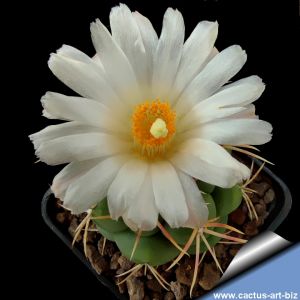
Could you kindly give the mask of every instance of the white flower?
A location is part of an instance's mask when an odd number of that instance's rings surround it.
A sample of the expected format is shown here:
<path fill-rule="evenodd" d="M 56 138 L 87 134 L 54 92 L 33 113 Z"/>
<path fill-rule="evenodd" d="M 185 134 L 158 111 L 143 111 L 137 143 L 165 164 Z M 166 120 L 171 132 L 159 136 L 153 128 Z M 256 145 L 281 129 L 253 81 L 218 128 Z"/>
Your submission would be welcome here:
<path fill-rule="evenodd" d="M 99 20 L 91 24 L 92 41 L 98 54 L 92 59 L 75 48 L 65 45 L 49 58 L 49 67 L 58 78 L 82 97 L 72 97 L 50 92 L 41 99 L 44 108 L 43 115 L 48 118 L 69 121 L 62 124 L 49 126 L 43 130 L 30 136 L 40 160 L 50 165 L 69 163 L 53 180 L 52 190 L 73 213 L 82 213 L 107 196 L 111 216 L 116 219 L 122 216 L 126 222 L 143 230 L 151 230 L 156 226 L 159 214 L 173 227 L 193 227 L 200 226 L 207 221 L 208 211 L 194 178 L 222 187 L 230 187 L 249 177 L 250 170 L 231 156 L 221 145 L 263 144 L 271 139 L 271 124 L 256 118 L 253 103 L 264 91 L 264 85 L 259 77 L 251 76 L 232 83 L 226 84 L 242 67 L 246 61 L 246 53 L 237 45 L 229 47 L 219 53 L 214 47 L 218 29 L 217 22 L 201 21 L 184 43 L 184 22 L 180 11 L 169 8 L 165 13 L 162 30 L 159 40 L 149 20 L 137 12 L 131 12 L 125 4 L 112 9 L 110 16 L 111 35 Z"/>

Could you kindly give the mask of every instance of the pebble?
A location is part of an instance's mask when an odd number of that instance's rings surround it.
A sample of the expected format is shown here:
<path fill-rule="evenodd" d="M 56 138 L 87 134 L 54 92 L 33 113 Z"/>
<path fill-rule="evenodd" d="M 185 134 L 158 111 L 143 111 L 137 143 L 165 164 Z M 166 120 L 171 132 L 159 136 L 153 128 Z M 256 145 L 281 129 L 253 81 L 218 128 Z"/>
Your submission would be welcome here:
<path fill-rule="evenodd" d="M 161 275 L 166 281 L 170 281 L 173 277 L 174 273 L 171 271 L 163 271 L 162 270 Z"/>
<path fill-rule="evenodd" d="M 221 262 L 220 260 L 220 263 L 222 270 L 226 270 L 231 261 L 231 258 L 228 256 L 227 256 L 223 258 Z"/>
<path fill-rule="evenodd" d="M 259 203 L 261 200 L 261 198 L 257 196 L 254 192 L 253 194 L 248 194 L 250 198 L 253 203 L 254 204 Z"/>
<path fill-rule="evenodd" d="M 140 269 L 136 272 L 135 272 L 133 276 L 138 277 L 143 277 L 144 275 L 144 267 L 143 267 Z"/>
<path fill-rule="evenodd" d="M 146 278 L 150 280 L 154 278 L 155 277 L 151 274 L 149 273 L 148 272 L 146 277 L 148 277 Z"/>
<path fill-rule="evenodd" d="M 122 270 L 126 271 L 132 268 L 134 264 L 133 262 L 129 261 L 126 257 L 121 255 L 118 260 L 118 264 L 119 263 Z"/>
<path fill-rule="evenodd" d="M 139 279 L 133 276 L 126 280 L 126 283 L 130 300 L 139 300 L 144 299 L 145 294 L 144 289 L 144 283 Z"/>
<path fill-rule="evenodd" d="M 151 279 L 153 280 L 148 280 L 146 283 L 147 288 L 155 292 L 161 292 L 162 288 L 162 287 L 156 279 Z"/>
<path fill-rule="evenodd" d="M 63 224 L 64 223 L 66 219 L 66 215 L 65 212 L 61 212 L 56 215 L 56 220 L 61 224 Z"/>
<path fill-rule="evenodd" d="M 262 175 L 261 174 L 261 173 L 257 175 L 255 179 L 255 182 L 261 182 L 263 179 Z M 256 170 L 255 171 L 256 173 Z"/>
<path fill-rule="evenodd" d="M 264 202 L 267 204 L 271 203 L 275 198 L 275 193 L 273 189 L 271 187 L 266 193 L 264 197 Z"/>
<path fill-rule="evenodd" d="M 152 295 L 151 299 L 154 300 L 163 300 L 163 295 L 161 293 L 153 292 Z"/>
<path fill-rule="evenodd" d="M 255 204 L 255 209 L 258 216 L 261 216 L 265 214 L 266 210 L 266 205 L 263 203 L 257 203 L 259 204 Z"/>
<path fill-rule="evenodd" d="M 176 272 L 176 278 L 178 282 L 184 284 L 188 286 L 191 286 L 192 281 L 193 277 L 194 267 L 194 260 L 192 259 L 185 259 L 185 261 L 179 265 L 176 269 L 175 274 Z"/>
<path fill-rule="evenodd" d="M 226 257 L 227 254 L 225 245 L 223 244 L 218 244 L 214 247 L 216 255 L 218 259 L 222 259 L 222 258 Z"/>
<path fill-rule="evenodd" d="M 245 221 L 247 216 L 247 212 L 248 210 L 246 206 L 246 211 L 240 208 L 237 209 L 229 215 L 229 217 L 230 221 L 238 225 L 242 225 Z"/>
<path fill-rule="evenodd" d="M 246 201 L 242 201 L 241 207 L 240 208 L 242 209 L 243 213 L 245 213 L 247 216 L 248 212 L 248 208 L 245 202 Z M 229 216 L 230 218 L 230 215 Z"/>
<path fill-rule="evenodd" d="M 235 256 L 240 249 L 239 245 L 238 247 L 233 245 L 233 247 L 232 245 L 229 251 L 229 253 L 231 256 Z"/>
<path fill-rule="evenodd" d="M 63 202 L 61 200 L 57 199 L 56 200 L 54 204 L 54 205 L 57 210 L 64 209 L 62 208 Z M 65 212 L 67 212 L 66 209 Z"/>
<path fill-rule="evenodd" d="M 174 295 L 176 300 L 183 300 L 184 298 L 187 294 L 187 290 L 186 286 L 183 285 L 178 282 L 176 282 L 172 281 L 170 284 L 171 291 L 172 291 Z"/>
<path fill-rule="evenodd" d="M 86 216 L 88 214 L 85 213 L 83 213 L 79 215 L 75 215 L 77 218 L 79 223 L 81 223 L 82 220 L 83 222 L 83 220 Z"/>
<path fill-rule="evenodd" d="M 258 227 L 263 225 L 264 223 L 264 218 L 265 220 L 264 216 L 259 216 L 257 221 L 256 222 Z"/>
<path fill-rule="evenodd" d="M 175 298 L 174 294 L 171 292 L 169 291 L 165 294 L 164 299 L 165 300 L 174 300 Z"/>
<path fill-rule="evenodd" d="M 104 250 L 103 249 L 104 240 L 105 238 L 102 236 L 99 241 L 98 244 L 98 250 L 101 255 L 102 255 L 102 249 L 104 257 L 106 255 L 110 257 L 112 257 L 116 250 L 114 245 L 111 241 L 107 240 L 106 240 Z"/>
<path fill-rule="evenodd" d="M 76 230 L 79 224 L 77 218 L 73 217 L 69 226 L 68 229 L 69 234 L 74 238 L 75 234 L 75 230 Z M 78 233 L 80 234 L 77 237 L 76 242 L 80 242 L 81 241 L 83 236 L 82 233 Z"/>
<path fill-rule="evenodd" d="M 220 278 L 220 273 L 218 269 L 216 268 L 215 263 L 205 263 L 204 266 L 203 270 L 203 274 L 200 279 L 199 284 L 204 290 L 210 290 L 219 282 Z"/>
<path fill-rule="evenodd" d="M 93 243 L 97 238 L 97 232 L 91 231 L 89 231 L 87 235 L 87 242 L 89 243 Z"/>
<path fill-rule="evenodd" d="M 255 182 L 251 182 L 253 183 L 249 184 L 249 188 L 254 189 L 257 193 L 257 194 L 260 198 L 263 197 L 266 192 L 270 187 L 270 185 L 266 182 L 257 183 Z"/>
<path fill-rule="evenodd" d="M 123 280 L 123 278 L 116 278 L 115 283 L 116 281 L 116 284 L 120 293 L 123 294 L 126 292 L 127 292 L 127 286 L 125 282 L 124 282 L 120 284 L 117 284 Z"/>
<path fill-rule="evenodd" d="M 87 257 L 93 267 L 98 274 L 100 274 L 105 271 L 109 269 L 109 265 L 106 259 L 102 256 L 100 254 L 97 249 L 93 245 L 89 244 L 87 244 Z"/>
<path fill-rule="evenodd" d="M 114 253 L 111 259 L 110 264 L 110 269 L 113 270 L 117 270 L 119 268 L 119 264 L 118 260 L 121 255 L 122 254 L 118 251 L 119 252 Z"/>
<path fill-rule="evenodd" d="M 258 222 L 255 220 L 253 220 L 244 225 L 244 233 L 249 236 L 253 236 L 257 234 L 258 232 Z"/>

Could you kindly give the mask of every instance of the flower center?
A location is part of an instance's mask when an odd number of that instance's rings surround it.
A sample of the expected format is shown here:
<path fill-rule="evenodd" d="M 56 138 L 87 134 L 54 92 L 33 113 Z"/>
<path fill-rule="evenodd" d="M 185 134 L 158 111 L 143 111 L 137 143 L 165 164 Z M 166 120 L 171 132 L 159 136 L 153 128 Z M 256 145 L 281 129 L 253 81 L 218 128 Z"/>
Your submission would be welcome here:
<path fill-rule="evenodd" d="M 136 106 L 132 116 L 132 132 L 135 146 L 141 153 L 143 155 L 150 157 L 154 157 L 162 154 L 165 152 L 173 137 L 175 132 L 176 113 L 170 107 L 169 103 L 158 100 L 150 102 L 147 101 Z"/>
<path fill-rule="evenodd" d="M 165 121 L 159 118 L 158 117 L 152 125 L 150 129 L 150 131 L 151 135 L 157 139 L 162 137 L 166 137 L 168 134 L 168 130 Z"/>

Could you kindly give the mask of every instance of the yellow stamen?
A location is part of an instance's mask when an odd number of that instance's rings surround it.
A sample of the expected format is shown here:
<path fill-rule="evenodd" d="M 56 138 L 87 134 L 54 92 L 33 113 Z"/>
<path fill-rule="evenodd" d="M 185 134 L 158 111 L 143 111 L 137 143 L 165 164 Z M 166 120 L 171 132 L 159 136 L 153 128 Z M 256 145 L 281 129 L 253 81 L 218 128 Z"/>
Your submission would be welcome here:
<path fill-rule="evenodd" d="M 132 133 L 135 146 L 138 151 L 143 155 L 151 158 L 164 153 L 168 147 L 175 133 L 175 127 L 176 115 L 167 102 L 161 102 L 159 99 L 151 102 L 147 101 L 136 106 L 132 116 Z"/>

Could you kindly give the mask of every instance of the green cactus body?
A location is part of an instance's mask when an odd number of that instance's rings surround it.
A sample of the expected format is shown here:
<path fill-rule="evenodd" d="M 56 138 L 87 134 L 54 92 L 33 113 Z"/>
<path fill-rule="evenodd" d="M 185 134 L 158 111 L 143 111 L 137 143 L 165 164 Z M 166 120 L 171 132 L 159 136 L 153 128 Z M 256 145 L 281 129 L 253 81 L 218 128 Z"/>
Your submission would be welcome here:
<path fill-rule="evenodd" d="M 148 264 L 154 266 L 158 266 L 172 261 L 180 252 L 171 244 L 169 240 L 164 237 L 157 227 L 153 230 L 142 234 L 135 252 L 131 260 L 136 263 L 141 264 Z M 203 197 L 208 206 L 209 214 L 209 220 L 218 217 L 220 218 L 215 222 L 227 224 L 228 215 L 240 205 L 242 197 L 241 187 L 237 185 L 229 189 L 217 187 L 198 181 L 197 184 L 200 190 L 204 192 Z M 116 242 L 117 245 L 123 255 L 130 258 L 137 234 L 127 227 L 123 220 L 119 219 L 118 221 L 112 220 L 93 220 L 100 233 L 109 240 Z M 168 224 L 161 222 L 166 229 L 174 239 L 180 246 L 184 246 L 192 234 L 192 229 L 188 228 L 171 228 Z M 109 215 L 109 212 L 106 199 L 103 199 L 93 210 L 92 217 L 103 216 Z M 204 234 L 211 248 L 219 242 L 220 238 L 212 235 Z M 200 246 L 200 252 L 204 252 L 208 249 L 202 240 Z M 215 227 L 210 229 L 220 233 L 224 233 L 225 229 Z M 195 255 L 195 240 L 188 252 Z"/>
<path fill-rule="evenodd" d="M 128 228 L 122 219 L 121 219 L 117 221 L 113 220 L 93 220 L 97 227 L 101 228 L 105 230 L 110 233 L 120 232 L 128 229 Z M 102 216 L 106 216 L 109 215 L 109 211 L 107 203 L 107 199 L 105 198 L 94 208 L 92 213 L 92 217 Z"/>

